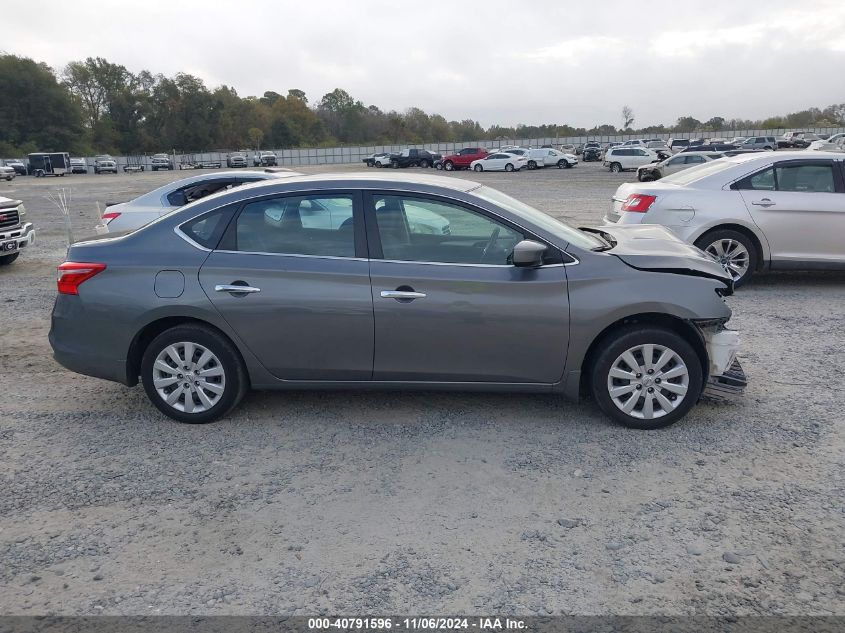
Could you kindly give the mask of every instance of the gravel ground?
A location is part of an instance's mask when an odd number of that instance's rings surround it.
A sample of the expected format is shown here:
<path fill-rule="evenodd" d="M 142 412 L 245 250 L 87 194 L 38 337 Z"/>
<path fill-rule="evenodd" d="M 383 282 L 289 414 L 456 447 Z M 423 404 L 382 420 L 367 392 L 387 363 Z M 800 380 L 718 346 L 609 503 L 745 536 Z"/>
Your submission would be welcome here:
<path fill-rule="evenodd" d="M 178 172 L 20 179 L 0 185 L 0 195 L 22 198 L 39 230 L 37 243 L 0 276 L 0 475 L 0 614 L 287 614 L 486 613 L 509 614 L 845 614 L 845 418 L 843 334 L 845 327 L 845 274 L 766 275 L 728 300 L 735 312 L 732 325 L 743 332 L 742 360 L 751 382 L 743 402 L 727 405 L 700 404 L 684 421 L 659 432 L 636 432 L 613 425 L 590 403 L 576 405 L 551 396 L 395 393 L 253 393 L 229 419 L 207 426 L 178 425 L 156 412 L 140 390 L 71 374 L 53 362 L 47 340 L 56 266 L 66 253 L 61 217 L 44 196 L 62 185 L 73 190 L 72 217 L 77 236 L 87 233 L 96 221 L 95 201 L 122 201 L 182 175 Z M 632 174 L 611 175 L 593 163 L 569 170 L 477 175 L 483 180 L 550 213 L 582 224 L 598 222 L 616 186 Z"/>

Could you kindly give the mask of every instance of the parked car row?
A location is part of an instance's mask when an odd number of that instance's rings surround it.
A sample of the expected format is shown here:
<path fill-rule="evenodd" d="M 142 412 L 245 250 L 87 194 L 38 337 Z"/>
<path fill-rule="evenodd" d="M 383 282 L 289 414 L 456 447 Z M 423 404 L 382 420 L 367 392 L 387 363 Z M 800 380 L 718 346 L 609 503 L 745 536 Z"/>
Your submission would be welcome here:
<path fill-rule="evenodd" d="M 516 146 L 506 146 L 492 152 L 480 147 L 467 147 L 445 156 L 423 149 L 408 148 L 397 153 L 379 152 L 365 157 L 362 162 L 369 167 L 387 167 L 398 168 L 411 167 L 434 168 L 449 171 L 468 169 L 475 171 L 518 171 L 523 168 L 534 169 L 550 166 L 556 166 L 560 168 L 570 168 L 578 165 L 578 158 L 574 155 L 550 147 L 536 148 L 523 148 Z"/>

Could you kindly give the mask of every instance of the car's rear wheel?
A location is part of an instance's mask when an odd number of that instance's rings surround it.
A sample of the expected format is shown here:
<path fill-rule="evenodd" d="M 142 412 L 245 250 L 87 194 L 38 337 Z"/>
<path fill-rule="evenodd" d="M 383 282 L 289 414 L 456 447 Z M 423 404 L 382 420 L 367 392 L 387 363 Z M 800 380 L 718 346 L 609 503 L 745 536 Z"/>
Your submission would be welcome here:
<path fill-rule="evenodd" d="M 149 398 L 155 406 L 167 416 L 184 423 L 205 423 L 213 421 L 223 416 L 236 406 L 246 392 L 248 380 L 240 355 L 230 342 L 212 329 L 197 325 L 181 325 L 167 330 L 155 338 L 148 346 L 143 355 L 141 366 L 142 383 Z"/>
<path fill-rule="evenodd" d="M 514 171 L 514 167 L 513 164 L 509 163 L 505 165 L 505 170 L 506 172 L 510 172 Z"/>
<path fill-rule="evenodd" d="M 392 168 L 399 168 L 399 162 L 396 160 L 392 160 L 390 164 Z"/>
<path fill-rule="evenodd" d="M 454 165 L 452 161 L 446 161 L 444 164 L 444 169 L 447 171 L 453 171 L 454 169 Z"/>
<path fill-rule="evenodd" d="M 478 172 L 482 172 L 483 170 L 483 166 L 479 164 L 478 164 L 473 167 L 474 171 Z"/>
<path fill-rule="evenodd" d="M 734 285 L 738 287 L 747 282 L 752 276 L 758 265 L 757 250 L 751 239 L 741 232 L 729 229 L 719 229 L 704 235 L 696 241 L 695 245 L 717 259 L 731 275 L 734 281 Z"/>
<path fill-rule="evenodd" d="M 593 395 L 602 410 L 613 419 L 626 426 L 639 429 L 655 429 L 667 426 L 682 418 L 698 400 L 702 390 L 703 378 L 701 360 L 691 345 L 678 334 L 668 329 L 644 327 L 633 325 L 619 330 L 604 341 L 592 367 L 591 380 Z"/>
<path fill-rule="evenodd" d="M 8 265 L 15 261 L 19 256 L 18 252 L 8 255 L 0 256 L 0 266 Z"/>
<path fill-rule="evenodd" d="M 613 162 L 610 166 L 610 171 L 614 173 L 618 173 L 622 172 L 622 167 L 620 163 Z"/>

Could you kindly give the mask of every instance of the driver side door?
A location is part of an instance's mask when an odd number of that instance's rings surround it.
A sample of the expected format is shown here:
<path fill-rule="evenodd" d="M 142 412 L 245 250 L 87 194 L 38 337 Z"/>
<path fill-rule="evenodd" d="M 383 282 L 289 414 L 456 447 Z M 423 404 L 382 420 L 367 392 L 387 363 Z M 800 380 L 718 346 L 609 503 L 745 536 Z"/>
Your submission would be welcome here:
<path fill-rule="evenodd" d="M 373 381 L 551 384 L 561 380 L 568 346 L 569 326 L 568 294 L 562 253 L 550 246 L 543 266 L 529 269 L 512 266 L 509 260 L 515 244 L 525 238 L 539 239 L 483 210 L 434 196 L 388 192 L 365 195 L 365 215 L 369 248 L 375 334 Z"/>

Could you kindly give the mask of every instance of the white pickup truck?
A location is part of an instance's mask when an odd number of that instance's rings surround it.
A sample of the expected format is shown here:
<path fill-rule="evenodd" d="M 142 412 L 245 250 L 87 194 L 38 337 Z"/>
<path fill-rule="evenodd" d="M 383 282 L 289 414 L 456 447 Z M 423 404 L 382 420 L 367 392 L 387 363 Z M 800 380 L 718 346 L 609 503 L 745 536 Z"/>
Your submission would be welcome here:
<path fill-rule="evenodd" d="M 34 240 L 35 233 L 32 223 L 26 221 L 26 211 L 21 201 L 0 197 L 0 266 L 9 265 L 18 258 L 20 250 L 32 244 Z"/>

